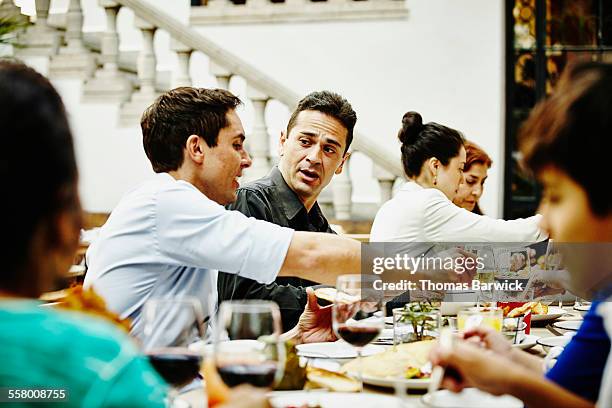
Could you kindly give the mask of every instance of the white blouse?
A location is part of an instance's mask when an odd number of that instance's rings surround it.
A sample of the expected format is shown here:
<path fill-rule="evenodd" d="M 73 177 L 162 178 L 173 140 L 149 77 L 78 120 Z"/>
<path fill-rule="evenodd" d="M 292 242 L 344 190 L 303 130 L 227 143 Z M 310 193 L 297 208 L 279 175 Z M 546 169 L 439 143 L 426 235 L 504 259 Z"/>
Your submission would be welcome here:
<path fill-rule="evenodd" d="M 370 235 L 370 242 L 536 242 L 547 238 L 546 234 L 539 229 L 540 215 L 536 215 L 528 218 L 508 221 L 475 214 L 453 204 L 440 190 L 433 188 L 424 188 L 414 182 L 407 182 L 398 192 L 394 198 L 386 202 L 379 210 L 375 218 Z"/>

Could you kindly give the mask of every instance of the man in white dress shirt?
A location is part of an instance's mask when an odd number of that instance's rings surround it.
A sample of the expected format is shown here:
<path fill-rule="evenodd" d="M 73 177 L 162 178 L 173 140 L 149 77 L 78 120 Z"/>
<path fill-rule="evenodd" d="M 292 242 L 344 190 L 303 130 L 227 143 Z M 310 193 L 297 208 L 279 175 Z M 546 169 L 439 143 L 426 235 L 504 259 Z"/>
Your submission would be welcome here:
<path fill-rule="evenodd" d="M 277 275 L 295 275 L 325 283 L 334 283 L 338 274 L 360 271 L 360 246 L 357 241 L 323 233 L 301 232 L 244 216 L 240 212 L 226 210 L 223 206 L 235 200 L 238 181 L 243 169 L 251 166 L 251 160 L 244 148 L 244 129 L 234 109 L 242 102 L 228 91 L 191 88 L 178 88 L 161 95 L 145 112 L 141 120 L 144 149 L 156 173 L 155 177 L 127 193 L 116 207 L 87 252 L 88 272 L 85 281 L 86 286 L 92 285 L 107 302 L 110 309 L 133 321 L 132 333 L 140 337 L 143 331 L 141 313 L 144 304 L 150 298 L 194 296 L 201 302 L 205 315 L 210 315 L 209 305 L 216 305 L 216 280 L 219 269 L 265 283 L 273 282 Z M 326 334 L 299 323 L 291 334 L 298 341 L 326 340 Z M 308 317 L 317 312 L 316 302 L 309 301 Z"/>

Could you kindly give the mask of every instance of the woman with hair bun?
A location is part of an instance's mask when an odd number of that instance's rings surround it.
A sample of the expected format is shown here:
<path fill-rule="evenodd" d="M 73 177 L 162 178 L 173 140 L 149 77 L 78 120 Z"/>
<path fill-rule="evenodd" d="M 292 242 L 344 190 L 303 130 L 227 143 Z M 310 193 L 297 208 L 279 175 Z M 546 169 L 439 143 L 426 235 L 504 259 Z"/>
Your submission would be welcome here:
<path fill-rule="evenodd" d="M 392 199 L 385 203 L 378 211 L 371 230 L 371 241 L 419 242 L 531 242 L 543 240 L 546 236 L 537 225 L 541 217 L 537 215 L 529 218 L 509 221 L 495 219 L 475 214 L 452 204 L 463 178 L 463 170 L 466 160 L 465 139 L 458 131 L 434 122 L 424 124 L 421 115 L 416 112 L 407 112 L 403 117 L 398 137 L 401 142 L 402 161 L 405 172 L 409 180 Z"/>
<path fill-rule="evenodd" d="M 488 169 L 492 166 L 492 161 L 486 152 L 477 145 L 471 141 L 467 141 L 463 144 L 466 150 L 466 162 L 464 166 L 464 178 L 453 200 L 454 204 L 476 214 L 483 215 L 479 205 L 479 200 L 483 193 L 484 188 L 484 184 L 488 176 Z"/>

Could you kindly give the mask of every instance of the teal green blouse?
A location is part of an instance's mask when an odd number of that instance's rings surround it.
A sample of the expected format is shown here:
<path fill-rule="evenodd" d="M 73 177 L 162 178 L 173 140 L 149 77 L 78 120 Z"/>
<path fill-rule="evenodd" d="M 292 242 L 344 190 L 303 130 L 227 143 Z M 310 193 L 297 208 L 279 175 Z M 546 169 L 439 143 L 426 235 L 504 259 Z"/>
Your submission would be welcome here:
<path fill-rule="evenodd" d="M 137 349 L 133 341 L 118 329 L 96 317 L 69 311 L 61 311 L 40 307 L 36 301 L 0 301 L 0 387 L 23 388 L 53 388 L 66 390 L 70 400 L 64 403 L 51 403 L 47 406 L 84 407 L 163 407 L 167 386 Z M 48 404 L 35 403 L 38 408 Z"/>

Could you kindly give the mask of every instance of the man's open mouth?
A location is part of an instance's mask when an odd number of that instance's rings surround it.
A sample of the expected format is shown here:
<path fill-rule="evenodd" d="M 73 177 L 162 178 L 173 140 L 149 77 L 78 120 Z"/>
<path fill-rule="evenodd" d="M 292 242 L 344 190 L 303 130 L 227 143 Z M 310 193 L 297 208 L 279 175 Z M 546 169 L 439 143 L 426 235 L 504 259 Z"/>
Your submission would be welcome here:
<path fill-rule="evenodd" d="M 319 179 L 319 174 L 315 171 L 310 170 L 306 169 L 301 169 L 300 172 L 305 181 L 309 182 L 313 182 Z"/>

